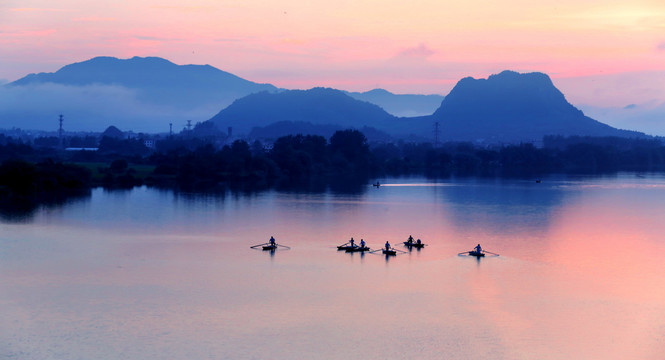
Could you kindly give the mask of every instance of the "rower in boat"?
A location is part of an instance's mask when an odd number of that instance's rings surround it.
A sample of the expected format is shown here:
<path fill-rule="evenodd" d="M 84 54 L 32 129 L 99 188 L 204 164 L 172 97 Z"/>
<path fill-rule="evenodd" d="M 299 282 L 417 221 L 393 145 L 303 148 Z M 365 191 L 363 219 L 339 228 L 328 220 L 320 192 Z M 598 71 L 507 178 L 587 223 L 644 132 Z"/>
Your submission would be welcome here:
<path fill-rule="evenodd" d="M 388 256 L 390 255 L 394 255 L 393 256 L 397 254 L 397 251 L 391 247 L 390 243 L 387 241 L 386 241 L 384 249 L 382 249 L 382 253 Z"/>
<path fill-rule="evenodd" d="M 353 247 L 349 247 L 345 250 L 348 252 L 363 252 L 371 250 L 369 249 L 371 248 L 367 247 L 365 242 L 362 238 L 359 244 L 360 245 L 356 245 Z"/>
<path fill-rule="evenodd" d="M 487 253 L 491 256 L 498 256 L 500 255 L 483 249 L 479 243 L 478 245 L 474 247 L 471 251 L 464 252 L 457 254 L 460 256 L 473 256 L 478 258 L 485 257 Z"/>
<path fill-rule="evenodd" d="M 286 250 L 290 249 L 290 247 L 283 245 L 277 244 L 274 237 L 272 235 L 267 243 L 265 243 L 251 246 L 250 248 L 255 249 L 270 250 L 271 252 L 276 250 L 279 248 L 288 249 Z"/>
<path fill-rule="evenodd" d="M 485 255 L 479 243 L 476 247 L 474 247 L 472 251 L 468 252 L 469 255 L 479 257 L 484 257 Z"/>
<path fill-rule="evenodd" d="M 355 244 L 355 239 L 354 241 L 353 236 L 347 243 L 337 246 L 338 251 L 339 250 L 343 250 L 348 252 L 352 252 L 358 249 L 358 245 Z"/>
<path fill-rule="evenodd" d="M 408 246 L 409 246 L 413 245 L 413 241 L 414 241 L 413 237 L 410 235 L 406 243 L 404 244 Z"/>
<path fill-rule="evenodd" d="M 422 246 L 422 242 L 421 239 L 417 239 L 416 244 L 417 248 L 418 247 Z"/>
<path fill-rule="evenodd" d="M 267 245 L 263 244 L 265 245 L 261 248 L 264 250 L 268 250 L 273 251 L 277 249 L 277 245 L 273 236 L 271 236 Z"/>

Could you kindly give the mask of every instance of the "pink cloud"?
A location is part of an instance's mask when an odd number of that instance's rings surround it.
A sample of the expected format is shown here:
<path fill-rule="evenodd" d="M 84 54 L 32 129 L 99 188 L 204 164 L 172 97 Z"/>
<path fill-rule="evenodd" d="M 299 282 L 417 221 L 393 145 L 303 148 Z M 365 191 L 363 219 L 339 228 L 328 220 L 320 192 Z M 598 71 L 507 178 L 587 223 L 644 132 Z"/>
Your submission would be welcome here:
<path fill-rule="evenodd" d="M 665 41 L 661 42 L 657 45 L 657 50 L 660 51 L 665 51 Z"/>
<path fill-rule="evenodd" d="M 397 56 L 399 57 L 414 58 L 426 58 L 436 53 L 436 52 L 421 42 L 418 46 L 414 47 L 408 48 L 399 52 Z"/>

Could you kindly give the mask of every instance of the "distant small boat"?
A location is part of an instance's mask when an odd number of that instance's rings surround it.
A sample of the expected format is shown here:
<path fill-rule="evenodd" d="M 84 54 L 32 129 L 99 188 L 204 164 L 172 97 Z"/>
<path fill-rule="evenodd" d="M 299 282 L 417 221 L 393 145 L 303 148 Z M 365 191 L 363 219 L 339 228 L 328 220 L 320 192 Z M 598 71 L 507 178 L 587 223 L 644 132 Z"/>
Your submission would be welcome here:
<path fill-rule="evenodd" d="M 474 249 L 475 250 L 460 253 L 457 255 L 462 256 L 473 256 L 478 258 L 483 257 L 484 257 L 488 254 L 493 257 L 498 256 L 500 255 L 486 250 L 484 250 L 478 251 Z"/>
<path fill-rule="evenodd" d="M 271 237 L 271 241 L 266 243 L 251 246 L 250 248 L 255 249 L 261 249 L 267 251 L 274 251 L 278 249 L 278 247 L 280 247 L 284 249 L 290 249 L 290 247 L 283 245 L 277 244 L 274 239 L 274 238 Z"/>
<path fill-rule="evenodd" d="M 373 184 L 373 186 L 378 187 L 380 187 L 381 184 L 377 181 L 377 182 Z"/>

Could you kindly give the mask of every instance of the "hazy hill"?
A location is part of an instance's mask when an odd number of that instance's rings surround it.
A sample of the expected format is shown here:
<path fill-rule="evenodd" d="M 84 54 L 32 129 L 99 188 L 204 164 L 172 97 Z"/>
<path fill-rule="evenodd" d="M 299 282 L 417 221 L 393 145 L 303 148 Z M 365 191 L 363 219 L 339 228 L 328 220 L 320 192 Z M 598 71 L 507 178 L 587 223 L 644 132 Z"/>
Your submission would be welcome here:
<path fill-rule="evenodd" d="M 208 65 L 177 65 L 165 59 L 156 57 L 134 57 L 130 59 L 119 59 L 112 57 L 96 57 L 89 60 L 64 66 L 55 73 L 30 74 L 8 85 L 13 86 L 20 86 L 49 83 L 75 86 L 98 85 L 118 85 L 139 91 L 140 99 L 159 104 L 176 104 L 181 107 L 196 107 L 203 103 L 214 101 L 220 102 L 227 97 L 233 99 L 257 92 L 278 90 L 273 85 L 254 83 Z"/>
<path fill-rule="evenodd" d="M 585 116 L 582 112 L 566 101 L 565 97 L 553 84 L 547 75 L 540 73 L 532 73 L 522 74 L 510 71 L 506 71 L 485 79 L 475 79 L 470 77 L 460 80 L 443 101 L 440 108 L 431 116 L 432 121 L 439 121 L 442 140 L 459 140 L 499 142 L 538 141 L 545 135 L 630 136 L 645 135 L 641 133 L 617 129 Z"/>
<path fill-rule="evenodd" d="M 430 115 L 440 106 L 444 96 L 438 95 L 399 94 L 395 94 L 383 89 L 375 89 L 365 92 L 345 92 L 350 96 L 356 99 L 372 103 L 378 105 L 391 114 L 400 117 L 408 117 Z"/>
<path fill-rule="evenodd" d="M 234 134 L 248 134 L 255 127 L 265 127 L 271 124 L 278 123 L 289 126 L 295 132 L 299 131 L 299 127 L 303 127 L 303 131 L 310 129 L 312 125 L 334 125 L 335 127 L 359 129 L 366 126 L 382 129 L 390 126 L 397 118 L 389 114 L 379 106 L 355 99 L 338 90 L 327 88 L 315 88 L 308 90 L 290 90 L 277 93 L 264 92 L 250 95 L 237 100 L 210 119 L 219 129 L 225 129 L 232 126 Z"/>
<path fill-rule="evenodd" d="M 108 57 L 97 57 L 89 60 L 64 66 L 54 73 L 31 74 L 0 88 L 0 119 L 9 126 L 38 129 L 55 128 L 57 115 L 61 113 L 65 115 L 65 129 L 88 130 L 99 131 L 112 124 L 136 131 L 168 131 L 170 122 L 174 122 L 174 128 L 179 130 L 186 124 L 186 120 L 203 121 L 238 98 L 260 91 L 278 91 L 273 85 L 255 83 L 207 65 L 177 65 L 165 59 L 154 57 L 123 59 Z"/>

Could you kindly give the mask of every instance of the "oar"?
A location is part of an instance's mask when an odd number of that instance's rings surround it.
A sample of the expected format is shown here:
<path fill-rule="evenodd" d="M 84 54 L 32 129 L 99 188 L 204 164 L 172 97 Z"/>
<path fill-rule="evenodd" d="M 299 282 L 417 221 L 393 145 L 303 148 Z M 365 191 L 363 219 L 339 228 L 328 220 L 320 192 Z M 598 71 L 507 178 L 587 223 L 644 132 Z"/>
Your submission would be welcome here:
<path fill-rule="evenodd" d="M 466 251 L 468 252 L 464 252 L 458 253 L 458 257 L 460 255 L 467 255 L 472 251 Z"/>
<path fill-rule="evenodd" d="M 282 247 L 283 247 L 287 249 L 292 249 L 288 246 L 277 244 L 275 245 Z"/>
<path fill-rule="evenodd" d="M 483 250 L 484 253 L 488 253 L 496 256 L 500 256 L 500 255 L 489 251 Z"/>
<path fill-rule="evenodd" d="M 270 243 L 262 243 L 264 244 L 260 244 L 249 247 L 251 248 L 255 248 L 267 245 Z"/>

